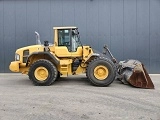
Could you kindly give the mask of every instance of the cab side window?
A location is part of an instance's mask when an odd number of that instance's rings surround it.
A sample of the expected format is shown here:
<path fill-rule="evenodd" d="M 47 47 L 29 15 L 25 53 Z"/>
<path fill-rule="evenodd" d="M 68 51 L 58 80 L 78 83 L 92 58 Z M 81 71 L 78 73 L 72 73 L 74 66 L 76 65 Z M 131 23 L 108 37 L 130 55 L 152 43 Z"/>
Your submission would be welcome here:
<path fill-rule="evenodd" d="M 59 30 L 58 33 L 58 46 L 65 46 L 69 47 L 70 45 L 70 30 Z"/>

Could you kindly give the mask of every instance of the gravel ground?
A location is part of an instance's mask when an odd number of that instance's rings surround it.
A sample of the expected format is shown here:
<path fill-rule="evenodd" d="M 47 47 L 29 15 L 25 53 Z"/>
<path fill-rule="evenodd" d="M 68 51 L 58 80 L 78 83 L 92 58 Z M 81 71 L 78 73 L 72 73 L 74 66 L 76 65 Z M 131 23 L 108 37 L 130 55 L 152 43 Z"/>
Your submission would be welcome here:
<path fill-rule="evenodd" d="M 49 86 L 34 86 L 28 78 L 28 76 L 19 74 L 0 74 L 0 120 L 84 120 L 88 119 L 89 120 L 160 120 L 160 75 L 150 75 L 153 82 L 155 86 L 155 89 L 140 89 L 125 85 L 118 81 L 114 81 L 109 87 L 97 87 L 93 86 L 89 83 L 84 75 L 74 76 L 57 80 L 53 85 Z"/>

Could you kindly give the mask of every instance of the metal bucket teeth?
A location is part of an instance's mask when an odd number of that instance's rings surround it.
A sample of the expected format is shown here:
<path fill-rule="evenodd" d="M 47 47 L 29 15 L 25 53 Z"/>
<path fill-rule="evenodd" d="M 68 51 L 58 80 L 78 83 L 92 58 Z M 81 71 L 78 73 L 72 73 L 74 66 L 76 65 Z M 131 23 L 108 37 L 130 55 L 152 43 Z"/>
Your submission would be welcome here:
<path fill-rule="evenodd" d="M 135 87 L 150 89 L 154 89 L 154 85 L 149 75 L 144 67 L 144 65 L 140 62 L 136 60 L 128 60 L 126 61 L 122 61 L 118 64 L 122 67 L 119 68 L 120 74 L 124 76 L 123 79 L 129 83 L 131 85 Z"/>

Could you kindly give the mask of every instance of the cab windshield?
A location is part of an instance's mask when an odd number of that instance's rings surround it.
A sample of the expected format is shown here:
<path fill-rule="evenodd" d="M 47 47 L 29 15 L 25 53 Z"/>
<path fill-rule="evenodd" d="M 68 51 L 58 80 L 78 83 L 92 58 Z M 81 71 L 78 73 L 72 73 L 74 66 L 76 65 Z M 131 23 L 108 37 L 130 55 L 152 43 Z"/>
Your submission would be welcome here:
<path fill-rule="evenodd" d="M 72 49 L 71 47 L 72 51 L 77 51 L 77 48 L 80 46 L 82 46 L 80 40 L 79 33 L 77 29 L 73 30 L 72 31 L 72 40 L 71 38 L 72 44 Z"/>

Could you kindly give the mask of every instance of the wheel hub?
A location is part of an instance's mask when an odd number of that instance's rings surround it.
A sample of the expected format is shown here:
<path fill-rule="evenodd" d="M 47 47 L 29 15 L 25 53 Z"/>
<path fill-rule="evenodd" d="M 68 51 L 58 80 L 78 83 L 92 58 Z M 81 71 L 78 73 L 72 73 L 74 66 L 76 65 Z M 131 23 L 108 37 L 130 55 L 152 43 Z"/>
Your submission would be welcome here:
<path fill-rule="evenodd" d="M 48 75 L 48 70 L 44 67 L 40 67 L 36 68 L 36 69 L 34 73 L 36 79 L 40 81 L 42 81 L 46 80 L 49 74 Z"/>
<path fill-rule="evenodd" d="M 101 65 L 97 66 L 94 70 L 94 76 L 99 80 L 104 80 L 108 77 L 109 71 L 108 73 L 108 68 L 106 66 Z"/>

